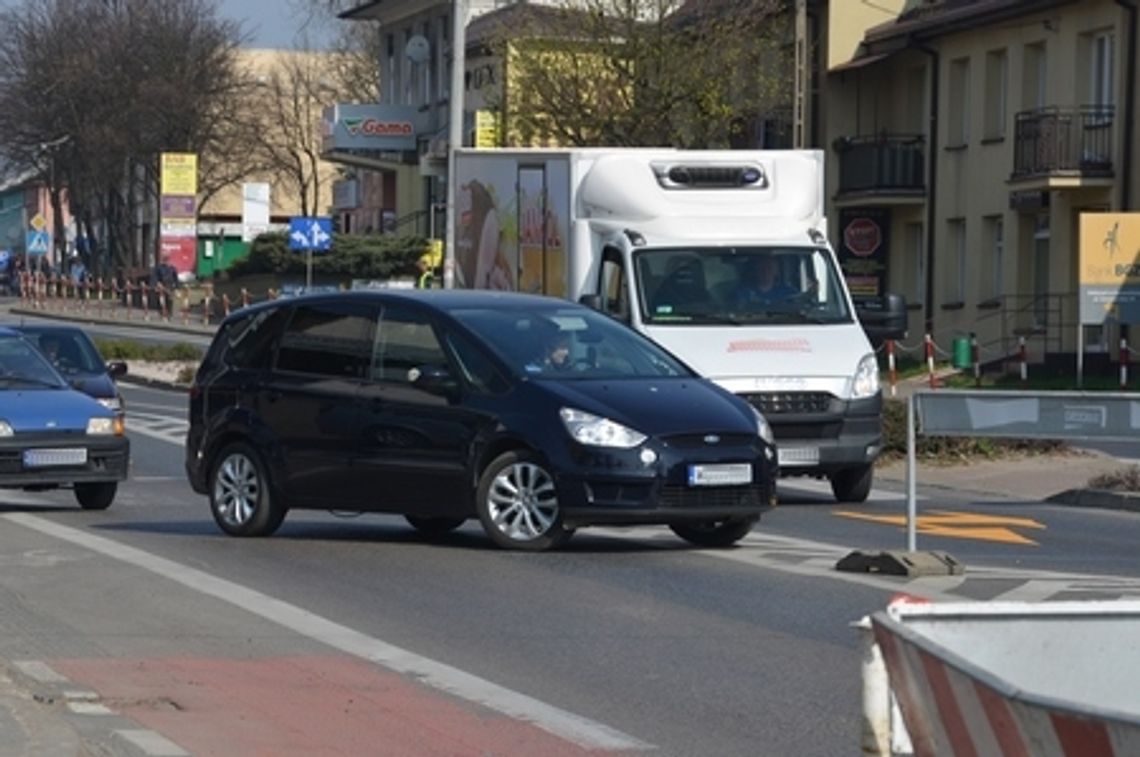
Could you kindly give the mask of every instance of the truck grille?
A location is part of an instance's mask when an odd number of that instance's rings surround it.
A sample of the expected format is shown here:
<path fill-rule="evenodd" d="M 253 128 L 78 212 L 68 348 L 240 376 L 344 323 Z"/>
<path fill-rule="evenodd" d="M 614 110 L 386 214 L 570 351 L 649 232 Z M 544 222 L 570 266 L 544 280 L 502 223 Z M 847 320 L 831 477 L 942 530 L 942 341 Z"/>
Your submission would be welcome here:
<path fill-rule="evenodd" d="M 746 400 L 765 415 L 824 413 L 830 411 L 833 398 L 831 394 L 824 392 L 774 392 L 770 393 L 755 393 L 743 395 Z"/>

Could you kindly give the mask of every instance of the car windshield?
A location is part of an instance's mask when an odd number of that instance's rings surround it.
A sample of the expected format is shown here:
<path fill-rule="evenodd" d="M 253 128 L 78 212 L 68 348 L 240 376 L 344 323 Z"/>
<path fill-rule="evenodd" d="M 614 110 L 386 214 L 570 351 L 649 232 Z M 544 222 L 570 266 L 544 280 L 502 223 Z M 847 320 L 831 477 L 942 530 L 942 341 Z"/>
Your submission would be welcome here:
<path fill-rule="evenodd" d="M 649 248 L 635 252 L 634 263 L 642 306 L 642 320 L 648 324 L 689 325 L 717 323 L 724 324 L 769 324 L 780 325 L 849 323 L 853 321 L 846 296 L 830 253 L 826 249 L 806 247 Z"/>
<path fill-rule="evenodd" d="M 579 379 L 613 379 L 643 377 L 691 377 L 693 373 L 675 358 L 651 341 L 606 316 L 581 307 L 561 308 L 554 306 L 547 309 L 528 310 L 475 308 L 454 311 L 453 315 L 476 334 L 509 365 L 515 374 L 540 378 Z"/>
<path fill-rule="evenodd" d="M 104 363 L 94 346 L 83 332 L 71 329 L 39 329 L 25 327 L 21 329 L 27 337 L 53 365 L 63 375 L 101 373 L 106 370 Z"/>
<path fill-rule="evenodd" d="M 9 388 L 27 386 L 58 388 L 66 385 L 60 376 L 37 350 L 25 339 L 13 336 L 0 335 L 0 388 Z"/>

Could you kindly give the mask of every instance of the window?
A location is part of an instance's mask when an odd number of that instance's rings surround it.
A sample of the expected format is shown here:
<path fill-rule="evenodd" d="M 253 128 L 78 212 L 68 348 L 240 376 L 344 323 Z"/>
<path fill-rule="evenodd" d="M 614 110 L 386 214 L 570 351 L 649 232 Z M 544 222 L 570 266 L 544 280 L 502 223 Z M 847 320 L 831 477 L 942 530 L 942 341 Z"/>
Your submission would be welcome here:
<path fill-rule="evenodd" d="M 1008 68 L 1006 50 L 990 51 L 986 58 L 985 128 L 984 139 L 999 139 L 1005 136 L 1007 103 L 1007 78 Z"/>
<path fill-rule="evenodd" d="M 1031 110 L 1045 107 L 1047 101 L 1046 96 L 1047 85 L 1046 54 L 1046 45 L 1042 42 L 1025 46 L 1022 94 L 1024 108 Z"/>
<path fill-rule="evenodd" d="M 398 57 L 404 74 L 402 78 L 403 88 L 403 98 L 401 102 L 406 105 L 414 104 L 414 94 L 419 72 L 419 66 L 411 61 L 406 55 L 407 45 L 414 35 L 413 27 L 408 27 L 403 33 L 403 49 Z"/>
<path fill-rule="evenodd" d="M 369 308 L 345 303 L 298 305 L 282 337 L 276 367 L 281 370 L 338 378 L 363 378 L 370 359 L 375 324 L 375 320 Z"/>
<path fill-rule="evenodd" d="M 483 393 L 502 393 L 509 390 L 509 382 L 500 372 L 491 359 L 467 336 L 450 330 L 445 336 L 445 341 L 458 366 L 464 380 L 475 391 Z"/>
<path fill-rule="evenodd" d="M 923 227 L 922 223 L 907 223 L 904 230 L 904 236 L 907 254 L 910 261 L 911 280 L 912 286 L 908 302 L 921 305 L 926 299 L 926 284 L 925 267 L 926 263 Z"/>
<path fill-rule="evenodd" d="M 422 37 L 429 42 L 429 56 L 424 66 L 424 73 L 422 93 L 422 102 L 425 104 L 431 104 L 433 96 L 435 81 L 438 75 L 439 67 L 438 69 L 435 53 L 435 46 L 431 44 L 432 36 L 432 25 L 431 21 L 425 21 L 422 26 Z"/>
<path fill-rule="evenodd" d="M 258 311 L 255 315 L 236 322 L 232 325 L 226 335 L 229 346 L 225 361 L 233 367 L 247 369 L 263 369 L 271 366 L 271 358 L 282 328 L 291 311 L 286 307 Z"/>
<path fill-rule="evenodd" d="M 948 222 L 948 243 L 952 254 L 953 274 L 947 278 L 947 287 L 945 291 L 947 303 L 964 303 L 966 298 L 966 279 L 967 275 L 966 260 L 966 223 L 964 219 L 953 219 Z"/>
<path fill-rule="evenodd" d="M 449 97 L 450 77 L 450 67 L 448 58 L 450 19 L 445 15 L 440 18 L 440 43 L 437 47 L 439 60 L 439 70 L 441 74 L 438 78 L 438 84 L 440 99 L 445 100 Z"/>
<path fill-rule="evenodd" d="M 396 103 L 396 94 L 399 89 L 395 37 L 391 34 L 387 34 L 385 43 L 386 51 L 386 69 L 387 79 L 384 83 L 384 99 L 388 104 L 392 104 Z"/>
<path fill-rule="evenodd" d="M 1114 41 L 1112 33 L 1100 33 L 1093 37 L 1090 47 L 1091 58 L 1090 65 L 1090 104 L 1097 106 L 1111 106 L 1114 102 L 1114 65 L 1113 56 Z"/>
<path fill-rule="evenodd" d="M 970 136 L 969 129 L 970 108 L 969 87 L 969 58 L 962 58 L 951 61 L 949 75 L 949 103 L 948 124 L 949 128 L 948 139 L 948 146 L 954 147 L 967 145 Z"/>
<path fill-rule="evenodd" d="M 1004 233 L 1003 218 L 999 216 L 991 216 L 984 219 L 988 243 L 991 256 L 991 268 L 992 276 L 989 294 L 992 299 L 997 299 L 1004 295 L 1003 271 L 1004 267 Z"/>
<path fill-rule="evenodd" d="M 386 306 L 380 322 L 372 374 L 372 379 L 377 381 L 409 384 L 412 380 L 408 372 L 426 365 L 437 366 L 449 365 L 445 354 L 426 315 L 402 306 Z"/>

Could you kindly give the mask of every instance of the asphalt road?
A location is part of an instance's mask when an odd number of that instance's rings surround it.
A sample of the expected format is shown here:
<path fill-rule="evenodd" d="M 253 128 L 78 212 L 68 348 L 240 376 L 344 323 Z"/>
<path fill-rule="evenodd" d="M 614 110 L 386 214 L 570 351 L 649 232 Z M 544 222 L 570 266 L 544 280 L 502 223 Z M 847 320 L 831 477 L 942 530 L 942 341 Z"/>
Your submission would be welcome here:
<path fill-rule="evenodd" d="M 497 551 L 474 523 L 439 541 L 425 541 L 397 517 L 302 512 L 290 516 L 272 539 L 233 539 L 217 531 L 203 498 L 191 493 L 182 471 L 186 397 L 181 393 L 125 386 L 134 467 L 113 508 L 100 514 L 78 510 L 69 493 L 0 492 L 0 659 L 42 663 L 66 682 L 59 687 L 91 691 L 112 714 L 68 716 L 93 741 L 121 745 L 125 734 L 150 733 L 184 753 L 363 754 L 578 754 L 587 750 L 674 755 L 829 755 L 854 753 L 859 743 L 860 656 L 850 623 L 904 592 L 943 601 L 1140 596 L 1140 567 L 1134 559 L 1140 516 L 920 491 L 919 509 L 960 514 L 954 535 L 923 535 L 919 548 L 948 551 L 968 566 L 965 575 L 913 578 L 838 572 L 834 563 L 849 551 L 904 548 L 902 493 L 878 488 L 863 506 L 838 506 L 810 481 L 782 484 L 782 502 L 736 550 L 692 549 L 663 528 L 584 529 L 561 552 L 535 555 Z M 979 519 L 1004 525 L 965 534 Z"/>

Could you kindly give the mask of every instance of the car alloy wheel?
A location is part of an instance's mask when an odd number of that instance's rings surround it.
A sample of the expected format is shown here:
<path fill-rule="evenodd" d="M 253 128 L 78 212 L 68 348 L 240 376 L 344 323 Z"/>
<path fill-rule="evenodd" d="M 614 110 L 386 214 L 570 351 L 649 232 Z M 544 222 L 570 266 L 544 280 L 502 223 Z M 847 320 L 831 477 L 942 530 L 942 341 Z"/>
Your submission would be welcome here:
<path fill-rule="evenodd" d="M 481 477 L 477 503 L 480 519 L 486 532 L 498 545 L 509 548 L 539 551 L 559 545 L 569 537 L 570 532 L 563 528 L 554 480 L 532 452 L 512 451 L 499 456 L 486 469 Z"/>
<path fill-rule="evenodd" d="M 211 509 L 216 522 L 228 534 L 242 536 L 260 536 L 272 534 L 279 526 L 284 516 L 284 509 L 272 501 L 268 488 L 268 480 L 258 457 L 251 447 L 243 443 L 236 443 L 225 448 L 219 456 L 211 476 Z"/>

